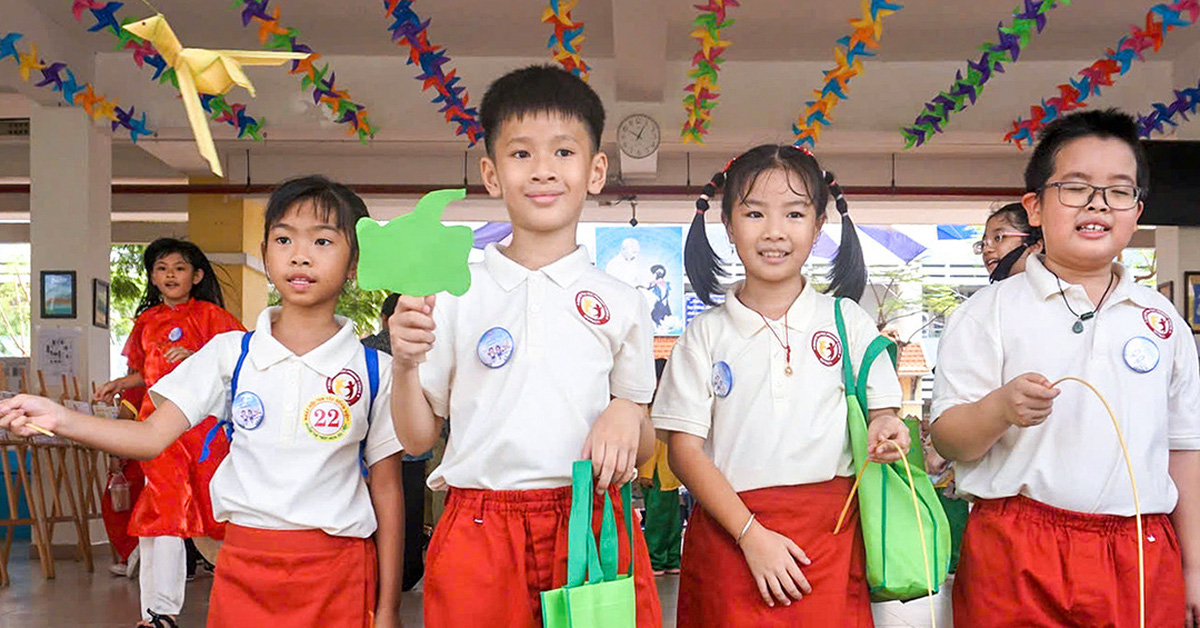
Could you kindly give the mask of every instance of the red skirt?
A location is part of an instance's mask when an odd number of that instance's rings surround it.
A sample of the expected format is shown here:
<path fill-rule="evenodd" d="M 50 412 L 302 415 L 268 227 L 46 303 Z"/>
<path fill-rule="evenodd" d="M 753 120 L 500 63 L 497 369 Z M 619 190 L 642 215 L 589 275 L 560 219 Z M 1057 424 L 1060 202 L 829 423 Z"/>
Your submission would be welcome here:
<path fill-rule="evenodd" d="M 369 538 L 334 537 L 320 530 L 264 530 L 228 524 L 225 542 L 220 550 L 209 601 L 208 628 L 239 628 L 250 626 L 289 628 L 372 628 L 377 592 L 377 558 L 374 542 Z"/>
<path fill-rule="evenodd" d="M 954 625 L 983 628 L 1015 626 L 1047 627 L 1072 626 L 1135 628 L 1138 624 L 1138 583 L 1136 522 L 1133 517 L 1085 514 L 1055 508 L 1023 496 L 994 500 L 978 500 L 970 513 L 953 590 Z M 1146 588 L 1146 627 L 1176 628 L 1184 624 L 1186 598 L 1178 539 L 1166 514 L 1143 516 Z"/>
<path fill-rule="evenodd" d="M 813 592 L 788 606 L 769 607 L 763 600 L 740 548 L 732 537 L 701 507 L 693 511 L 685 535 L 679 591 L 677 625 L 681 628 L 700 627 L 745 628 L 788 627 L 873 627 L 873 622 L 865 573 L 865 551 L 860 531 L 857 506 L 852 506 L 841 532 L 835 536 L 832 532 L 853 483 L 851 478 L 838 477 L 824 483 L 768 488 L 742 492 L 739 496 L 761 525 L 794 541 L 812 561 L 801 568 Z"/>
<path fill-rule="evenodd" d="M 472 626 L 541 628 L 540 592 L 564 586 L 566 579 L 568 547 L 567 533 L 571 502 L 571 487 L 510 491 L 451 489 L 428 550 L 424 589 L 424 624 L 430 628 L 454 628 Z M 637 625 L 641 628 L 661 628 L 662 614 L 643 533 L 634 520 L 634 579 L 637 602 Z M 620 494 L 613 490 L 619 545 L 619 567 L 624 573 L 630 557 Z M 596 498 L 594 526 L 598 531 L 603 511 L 603 497 Z"/>
<path fill-rule="evenodd" d="M 223 526 L 214 519 L 209 487 L 213 474 L 228 452 L 228 441 L 222 433 L 212 441 L 210 457 L 203 463 L 199 462 L 204 438 L 216 421 L 215 417 L 210 417 L 187 431 L 155 458 L 141 463 L 145 476 L 145 485 L 134 506 L 128 529 L 130 535 L 138 537 L 173 536 L 186 538 L 199 537 L 210 537 L 220 540 L 224 535 Z"/>

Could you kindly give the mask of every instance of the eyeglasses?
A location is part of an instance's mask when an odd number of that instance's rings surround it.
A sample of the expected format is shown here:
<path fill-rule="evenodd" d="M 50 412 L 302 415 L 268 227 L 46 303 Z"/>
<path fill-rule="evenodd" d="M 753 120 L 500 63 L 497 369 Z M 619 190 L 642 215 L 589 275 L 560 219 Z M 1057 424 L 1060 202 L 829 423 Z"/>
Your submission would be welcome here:
<path fill-rule="evenodd" d="M 1143 190 L 1133 185 L 1095 186 L 1080 182 L 1055 182 L 1046 184 L 1042 189 L 1053 187 L 1057 188 L 1059 202 L 1065 206 L 1075 208 L 1083 208 L 1089 205 L 1097 192 L 1101 193 L 1105 205 L 1110 209 L 1118 211 L 1130 210 L 1135 208 L 1144 195 Z"/>
<path fill-rule="evenodd" d="M 993 236 L 986 236 L 982 239 L 973 243 L 973 250 L 975 254 L 982 254 L 985 248 L 994 248 L 999 245 L 1002 240 L 1006 237 L 1024 237 L 1029 235 L 1029 233 L 1010 230 L 996 232 Z"/>

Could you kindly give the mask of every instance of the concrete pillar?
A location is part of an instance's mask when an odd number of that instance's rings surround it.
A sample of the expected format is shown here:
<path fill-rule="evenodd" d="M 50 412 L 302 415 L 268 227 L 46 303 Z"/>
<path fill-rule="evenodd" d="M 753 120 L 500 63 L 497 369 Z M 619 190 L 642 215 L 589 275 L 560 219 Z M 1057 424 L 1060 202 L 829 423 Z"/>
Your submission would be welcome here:
<path fill-rule="evenodd" d="M 51 369 L 56 357 L 46 354 L 43 340 L 64 336 L 75 352 L 71 369 L 78 378 L 81 391 L 90 390 L 89 382 L 103 383 L 109 379 L 109 330 L 93 325 L 94 280 L 109 282 L 112 157 L 110 132 L 93 126 L 92 120 L 82 109 L 67 107 L 43 107 L 34 105 L 31 112 L 30 149 L 31 194 L 30 201 L 32 360 L 32 383 L 36 391 L 36 371 Z M 71 318 L 45 318 L 41 316 L 42 293 L 40 277 L 44 271 L 74 271 L 75 316 Z M 47 386 L 57 396 L 60 378 L 47 376 Z"/>
<path fill-rule="evenodd" d="M 210 260 L 222 285 L 226 308 L 241 320 L 247 328 L 252 328 L 260 312 L 267 306 L 268 288 L 261 257 L 264 205 L 261 201 L 244 199 L 238 196 L 208 195 L 191 195 L 188 200 L 188 238 L 203 250 Z"/>

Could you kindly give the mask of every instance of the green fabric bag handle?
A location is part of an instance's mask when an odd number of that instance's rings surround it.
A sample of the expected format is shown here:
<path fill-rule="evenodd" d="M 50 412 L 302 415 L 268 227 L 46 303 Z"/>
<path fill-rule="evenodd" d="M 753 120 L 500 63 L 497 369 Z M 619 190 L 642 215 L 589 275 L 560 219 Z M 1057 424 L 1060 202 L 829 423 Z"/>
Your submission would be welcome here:
<path fill-rule="evenodd" d="M 883 336 L 877 336 L 868 347 L 864 355 L 857 379 L 855 377 L 850 357 L 850 346 L 841 307 L 844 297 L 839 297 L 835 302 L 835 322 L 839 338 L 843 347 L 843 377 L 847 394 L 857 397 L 865 414 L 868 410 L 866 396 L 867 382 L 871 366 L 882 352 L 888 351 L 894 367 L 897 363 L 897 348 L 894 342 Z"/>
<path fill-rule="evenodd" d="M 633 560 L 632 509 L 632 492 L 630 482 L 620 489 L 631 557 L 627 574 L 618 574 L 619 550 L 613 503 L 610 494 L 606 493 L 598 548 L 592 528 L 593 509 L 593 483 L 592 464 L 590 460 L 577 460 L 572 466 L 572 504 L 569 518 L 567 588 L 576 587 L 586 583 L 591 584 L 616 580 L 619 575 L 632 575 Z"/>

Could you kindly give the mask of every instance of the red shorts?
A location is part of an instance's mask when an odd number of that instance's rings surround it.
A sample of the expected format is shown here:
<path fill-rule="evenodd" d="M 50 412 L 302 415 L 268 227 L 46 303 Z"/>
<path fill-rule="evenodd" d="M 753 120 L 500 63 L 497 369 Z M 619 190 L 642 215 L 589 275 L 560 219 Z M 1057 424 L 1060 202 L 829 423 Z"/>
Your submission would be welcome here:
<path fill-rule="evenodd" d="M 694 510 L 688 524 L 683 550 L 677 623 L 680 628 L 707 626 L 760 628 L 780 626 L 872 627 L 873 622 L 865 573 L 865 551 L 860 531 L 857 507 L 852 506 L 842 530 L 835 536 L 832 532 L 853 483 L 851 478 L 839 477 L 823 483 L 760 489 L 738 493 L 761 526 L 791 538 L 813 562 L 801 568 L 813 592 L 789 606 L 768 607 L 763 600 L 741 550 L 733 538 L 700 507 Z"/>
<path fill-rule="evenodd" d="M 954 625 L 984 628 L 1018 626 L 1057 628 L 1062 626 L 1113 627 L 1138 627 L 1138 547 L 1135 518 L 1077 513 L 1055 508 L 1023 496 L 995 500 L 977 500 L 970 514 L 953 588 Z M 1175 628 L 1184 625 L 1186 600 L 1179 545 L 1173 526 L 1165 514 L 1143 516 L 1146 588 L 1146 626 Z"/>
<path fill-rule="evenodd" d="M 571 506 L 571 487 L 512 491 L 451 489 L 428 550 L 424 589 L 424 621 L 428 628 L 455 628 L 468 626 L 541 627 L 540 593 L 565 585 L 568 553 L 568 522 Z M 637 623 L 640 628 L 659 628 L 662 624 L 661 609 L 642 530 L 634 523 L 634 575 L 637 603 Z M 619 566 L 624 573 L 630 555 L 619 493 L 613 492 L 619 542 Z M 597 498 L 594 525 L 598 531 L 602 514 L 603 498 Z"/>
<path fill-rule="evenodd" d="M 374 542 L 369 538 L 334 537 L 320 530 L 264 530 L 228 524 L 225 541 L 220 551 L 209 601 L 208 628 L 239 628 L 250 626 L 289 628 L 372 628 L 377 592 L 377 558 Z"/>

